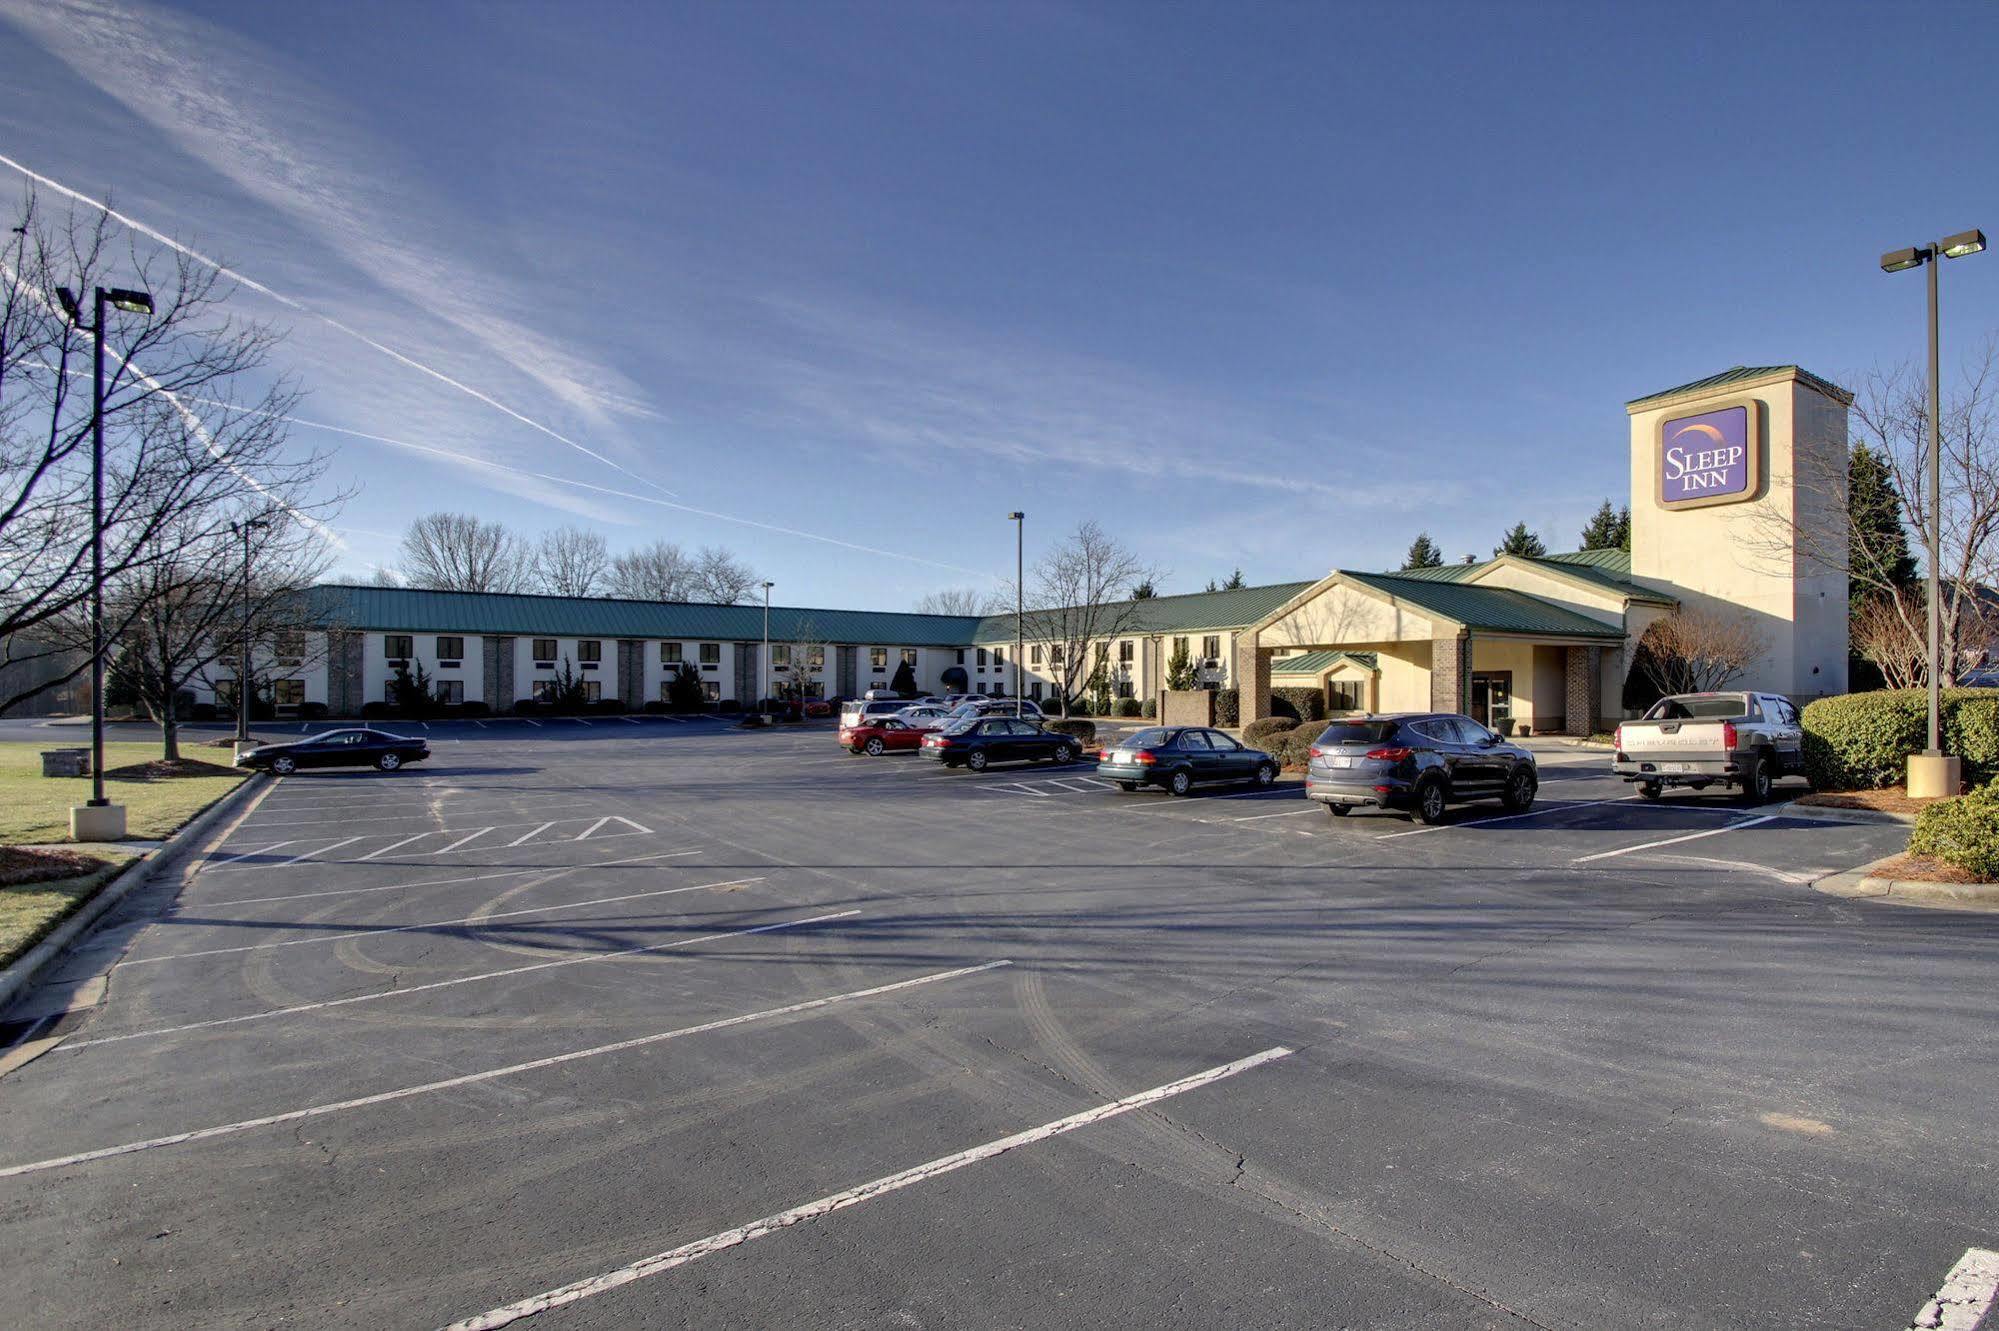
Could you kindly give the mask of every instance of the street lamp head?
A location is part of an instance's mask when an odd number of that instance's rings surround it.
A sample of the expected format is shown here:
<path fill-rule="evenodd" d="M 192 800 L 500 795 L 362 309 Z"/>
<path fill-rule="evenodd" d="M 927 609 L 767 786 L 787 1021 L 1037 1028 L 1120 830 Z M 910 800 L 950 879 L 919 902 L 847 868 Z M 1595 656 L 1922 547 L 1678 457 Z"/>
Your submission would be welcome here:
<path fill-rule="evenodd" d="M 1963 257 L 1983 251 L 1986 247 L 1986 239 L 1981 230 L 1974 229 L 1946 238 L 1940 243 L 1944 256 L 1952 258 Z"/>
<path fill-rule="evenodd" d="M 1881 257 L 1880 264 L 1883 271 L 1892 273 L 1915 268 L 1932 258 L 1932 253 L 1928 247 L 1912 247 L 1884 253 Z"/>
<path fill-rule="evenodd" d="M 151 314 L 154 309 L 152 298 L 146 292 L 130 289 L 110 289 L 105 294 L 110 303 L 122 311 L 133 313 Z"/>
<path fill-rule="evenodd" d="M 1024 519 L 1024 512 L 1015 511 L 1008 514 L 1009 520 L 1019 521 Z"/>
<path fill-rule="evenodd" d="M 59 287 L 56 292 L 59 303 L 67 317 L 73 322 L 80 323 L 82 318 L 80 305 L 76 294 L 70 289 L 66 287 Z"/>

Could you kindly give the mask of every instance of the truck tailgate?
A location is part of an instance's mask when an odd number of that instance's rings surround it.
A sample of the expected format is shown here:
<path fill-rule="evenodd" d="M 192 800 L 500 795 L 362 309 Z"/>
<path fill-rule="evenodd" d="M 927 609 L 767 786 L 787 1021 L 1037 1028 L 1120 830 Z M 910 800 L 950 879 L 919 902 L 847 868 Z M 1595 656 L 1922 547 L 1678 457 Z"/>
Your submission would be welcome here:
<path fill-rule="evenodd" d="M 1622 752 L 1635 761 L 1662 759 L 1685 760 L 1698 758 L 1725 759 L 1730 751 L 1724 742 L 1724 720 L 1686 720 L 1682 721 L 1625 722 L 1622 727 Z"/>

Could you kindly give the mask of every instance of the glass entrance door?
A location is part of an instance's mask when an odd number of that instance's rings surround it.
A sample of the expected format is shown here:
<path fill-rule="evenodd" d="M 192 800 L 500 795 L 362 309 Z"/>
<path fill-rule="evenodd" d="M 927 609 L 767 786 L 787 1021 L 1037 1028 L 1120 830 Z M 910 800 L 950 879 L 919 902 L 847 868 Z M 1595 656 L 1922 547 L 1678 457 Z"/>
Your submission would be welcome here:
<path fill-rule="evenodd" d="M 1469 714 L 1488 728 L 1503 732 L 1502 720 L 1511 720 L 1511 671 L 1475 672 L 1472 677 Z"/>

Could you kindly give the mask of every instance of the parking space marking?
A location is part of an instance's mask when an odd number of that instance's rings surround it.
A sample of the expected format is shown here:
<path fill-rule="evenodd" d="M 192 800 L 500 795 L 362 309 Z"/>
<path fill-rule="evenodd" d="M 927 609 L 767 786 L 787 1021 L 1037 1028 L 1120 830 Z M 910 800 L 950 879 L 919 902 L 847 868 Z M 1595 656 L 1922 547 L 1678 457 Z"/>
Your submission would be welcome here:
<path fill-rule="evenodd" d="M 1637 797 L 1628 796 L 1610 799 L 1550 804 L 1521 813 L 1469 820 L 1461 823 L 1431 825 L 1383 835 L 1378 839 L 1391 839 L 1428 833 L 1536 817 L 1552 813 L 1625 802 Z"/>
<path fill-rule="evenodd" d="M 435 834 L 431 832 L 423 832 L 391 843 L 379 849 L 360 856 L 353 862 L 357 863 L 367 861 L 411 843 Z"/>
<path fill-rule="evenodd" d="M 531 718 L 518 718 L 522 720 L 527 724 L 536 728 L 541 728 L 541 724 Z"/>
<path fill-rule="evenodd" d="M 270 867 L 284 867 L 301 863 L 318 855 L 332 851 L 361 839 L 359 836 L 354 836 L 299 854 Z"/>
<path fill-rule="evenodd" d="M 1317 808 L 1308 806 L 1304 808 L 1294 809 L 1276 813 L 1249 816 L 1224 820 L 1237 823 L 1252 822 L 1267 819 L 1288 817 L 1317 812 Z"/>
<path fill-rule="evenodd" d="M 436 854 L 447 854 L 477 839 L 486 833 L 495 830 L 495 826 L 489 826 L 479 829 L 442 848 Z"/>
<path fill-rule="evenodd" d="M 1723 827 L 1599 853 L 1581 857 L 1571 862 L 1575 864 L 1587 863 L 1696 840 L 1775 821 L 1777 815 L 1765 815 L 1735 822 Z"/>
<path fill-rule="evenodd" d="M 959 968 L 731 1017 L 379 1093 L 38 1161 L 0 1167 L 0 1178 L 16 1177 L 149 1150 L 200 1141 L 428 1094 L 677 1039 L 820 1009 L 842 1003 L 955 979 L 1009 965 L 1004 959 L 975 966 Z"/>
<path fill-rule="evenodd" d="M 211 859 L 204 862 L 202 866 L 203 870 L 218 867 L 264 854 L 295 843 L 298 838 L 281 841 L 255 849 L 228 856 L 221 859 Z"/>
<path fill-rule="evenodd" d="M 1992 1307 L 1999 1288 L 1999 1252 L 1971 1247 L 1948 1274 L 1944 1284 L 1909 1325 L 1908 1331 L 1973 1331 Z"/>
<path fill-rule="evenodd" d="M 508 848 L 518 847 L 524 843 L 531 840 L 542 832 L 555 825 L 553 821 L 543 823 L 508 844 Z"/>
<path fill-rule="evenodd" d="M 572 839 L 579 842 L 587 838 L 594 832 L 610 821 L 610 817 L 606 816 L 599 819 Z"/>
<path fill-rule="evenodd" d="M 280 826 L 296 826 L 334 824 L 349 825 L 357 822 L 406 821 L 423 814 L 405 812 L 371 817 L 336 817 L 308 819 L 265 820 L 254 824 L 244 824 L 245 829 L 259 829 Z M 571 807 L 596 803 L 588 799 L 545 802 L 537 801 L 541 808 L 556 807 Z M 491 812 L 492 810 L 453 809 L 453 816 Z M 356 802 L 373 806 L 374 800 Z M 517 826 L 525 824 L 515 823 L 495 826 Z"/>
<path fill-rule="evenodd" d="M 852 917 L 861 913 L 857 908 L 839 912 L 585 956 L 565 958 L 407 987 L 214 1019 L 65 1043 L 61 1048 L 72 1051 L 103 1045 L 237 1024 L 305 1012 L 324 1010 L 545 970 L 671 950 L 740 937 L 769 933 Z"/>
<path fill-rule="evenodd" d="M 544 865 L 451 878 L 422 880 L 414 883 L 397 883 L 365 887 L 331 889 L 263 897 L 197 903 L 204 909 L 300 900 L 337 895 L 353 895 L 389 891 L 406 891 L 428 887 L 544 873 L 556 875 L 623 866 L 657 859 L 683 857 L 700 853 L 698 849 L 686 849 L 583 865 Z"/>
<path fill-rule="evenodd" d="M 463 925 L 480 925 L 487 921 L 683 893 L 716 885 L 704 884 L 663 889 L 603 898 L 401 926 L 391 926 L 294 939 L 125 960 L 120 965 L 129 966 L 343 940 L 351 938 Z M 553 872 L 571 872 L 596 866 L 547 866 Z M 272 922 L 254 922 L 255 927 L 270 928 Z"/>
<path fill-rule="evenodd" d="M 1185 1093 L 1291 1055 L 1294 1051 L 1286 1046 L 1274 1046 L 1252 1055 L 958 1152 L 953 1153 L 642 1259 L 622 1267 L 451 1323 L 444 1331 L 491 1331 L 528 1316 L 589 1298 L 779 1231 L 888 1194 L 1044 1140 L 1050 1139 Z"/>

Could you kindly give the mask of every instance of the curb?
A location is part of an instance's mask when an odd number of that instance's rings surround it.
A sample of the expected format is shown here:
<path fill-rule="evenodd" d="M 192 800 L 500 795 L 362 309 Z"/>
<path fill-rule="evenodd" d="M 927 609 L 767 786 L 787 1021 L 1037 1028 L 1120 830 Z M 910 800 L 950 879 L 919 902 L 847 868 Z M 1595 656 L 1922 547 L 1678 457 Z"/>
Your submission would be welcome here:
<path fill-rule="evenodd" d="M 247 780 L 194 817 L 156 849 L 137 857 L 26 953 L 0 970 L 0 1012 L 31 984 L 38 974 L 67 951 L 70 945 L 122 899 L 180 861 L 211 827 L 231 814 L 271 779 L 263 773 L 253 773 Z"/>
<path fill-rule="evenodd" d="M 1915 826 L 1916 815 L 1890 811 L 1804 804 L 1793 800 L 1775 811 L 1785 817 L 1831 823 Z"/>
<path fill-rule="evenodd" d="M 1816 880 L 1812 885 L 1815 891 L 1844 898 L 1883 901 L 1893 904 L 1930 908 L 1999 911 L 1999 884 L 1958 884 L 1878 877 L 1868 872 L 1886 859 Z"/>

